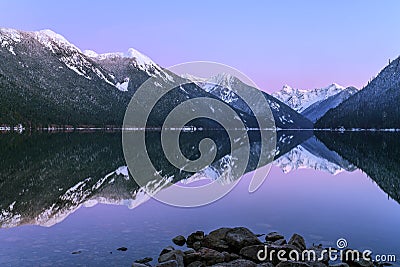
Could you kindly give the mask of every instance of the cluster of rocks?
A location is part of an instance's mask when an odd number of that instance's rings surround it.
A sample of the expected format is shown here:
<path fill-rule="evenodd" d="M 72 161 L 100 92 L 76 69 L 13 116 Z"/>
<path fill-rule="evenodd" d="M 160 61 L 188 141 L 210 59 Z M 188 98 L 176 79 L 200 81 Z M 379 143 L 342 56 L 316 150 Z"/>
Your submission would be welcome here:
<path fill-rule="evenodd" d="M 203 231 L 198 231 L 191 234 L 186 238 L 183 236 L 178 236 L 172 239 L 173 243 L 180 247 L 185 245 L 189 248 L 185 250 L 176 249 L 171 246 L 164 248 L 159 255 L 156 267 L 201 267 L 205 266 L 222 267 L 294 267 L 325 267 L 329 266 L 333 267 L 374 267 L 372 261 L 359 260 L 349 261 L 329 265 L 329 255 L 323 252 L 324 248 L 320 245 L 307 248 L 304 238 L 296 233 L 287 241 L 284 236 L 276 232 L 267 234 L 264 241 L 259 240 L 262 235 L 253 234 L 249 229 L 242 227 L 235 228 L 222 228 L 212 231 L 206 236 Z M 305 250 L 310 251 L 314 251 L 316 256 L 312 261 L 302 261 L 280 260 L 283 255 L 278 256 L 278 251 L 285 251 L 287 256 L 291 252 L 295 250 L 299 256 Z M 149 262 L 137 261 L 131 266 L 136 267 L 147 267 L 151 266 Z M 270 251 L 266 253 L 259 251 Z M 260 260 L 260 255 L 263 256 Z"/>

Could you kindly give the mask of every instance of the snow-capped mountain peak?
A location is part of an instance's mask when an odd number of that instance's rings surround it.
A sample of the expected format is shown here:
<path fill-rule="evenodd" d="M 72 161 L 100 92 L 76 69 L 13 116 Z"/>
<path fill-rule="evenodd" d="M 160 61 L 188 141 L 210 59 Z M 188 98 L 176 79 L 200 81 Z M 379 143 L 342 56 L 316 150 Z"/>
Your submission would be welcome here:
<path fill-rule="evenodd" d="M 330 96 L 338 93 L 339 92 L 343 91 L 346 87 L 339 85 L 336 83 L 332 83 L 332 84 L 324 88 L 322 88 L 322 90 L 326 90 L 327 92 L 327 96 Z"/>
<path fill-rule="evenodd" d="M 273 96 L 277 98 L 292 108 L 299 112 L 303 111 L 316 102 L 324 100 L 345 90 L 345 87 L 339 85 L 334 83 L 326 87 L 321 88 L 317 88 L 310 90 L 304 90 L 291 87 L 285 84 L 280 91 L 273 93 Z"/>
<path fill-rule="evenodd" d="M 120 66 L 125 64 L 127 65 L 132 64 L 138 69 L 145 72 L 150 76 L 157 76 L 163 79 L 165 82 L 174 81 L 173 77 L 164 70 L 157 64 L 147 56 L 135 49 L 130 48 L 125 52 L 119 52 L 105 53 L 99 54 L 91 50 L 87 50 L 83 51 L 84 55 L 99 63 L 100 65 L 104 66 L 115 65 L 117 61 Z"/>
<path fill-rule="evenodd" d="M 340 104 L 358 91 L 355 87 L 348 87 L 346 88 L 345 88 L 340 92 L 329 97 L 323 100 L 319 101 L 316 102 L 301 112 L 302 115 L 306 117 L 313 122 L 315 122 L 331 109 L 336 107 Z"/>
<path fill-rule="evenodd" d="M 136 61 L 139 65 L 144 67 L 147 66 L 158 66 L 155 62 L 145 55 L 136 50 L 132 48 L 129 48 L 127 53 L 127 57 L 136 59 Z"/>
<path fill-rule="evenodd" d="M 286 84 L 282 87 L 281 91 L 290 92 L 292 92 L 294 89 L 290 86 Z"/>
<path fill-rule="evenodd" d="M 123 58 L 132 59 L 138 68 L 147 72 L 157 72 L 157 73 L 162 71 L 161 67 L 152 60 L 147 56 L 132 48 L 129 48 L 127 52 L 123 53 L 124 52 L 119 52 L 107 53 L 99 54 L 94 51 L 90 50 L 85 50 L 83 53 L 87 56 L 93 59 L 100 60 L 98 61 L 110 60 L 118 58 L 122 59 Z"/>
<path fill-rule="evenodd" d="M 344 89 L 347 88 L 336 83 L 333 83 L 329 86 L 327 87 L 335 87 L 340 89 Z"/>
<path fill-rule="evenodd" d="M 224 85 L 225 84 L 230 85 L 230 83 L 236 79 L 238 79 L 230 74 L 226 73 L 220 73 L 216 75 L 209 78 L 208 80 L 209 82 L 213 82 L 220 85 Z"/>
<path fill-rule="evenodd" d="M 239 79 L 232 75 L 227 73 L 219 73 L 219 74 L 212 76 L 208 78 L 200 78 L 192 76 L 193 77 L 186 77 L 191 80 L 208 92 L 210 92 L 215 89 L 218 88 L 223 88 L 229 91 L 231 91 L 234 86 L 240 82 L 241 82 Z"/>
<path fill-rule="evenodd" d="M 49 29 L 47 29 L 38 31 L 32 33 L 38 41 L 44 45 L 52 50 L 53 49 L 53 45 L 56 44 L 61 47 L 67 47 L 75 49 L 80 52 L 81 52 L 79 48 L 72 44 L 63 36 Z"/>
<path fill-rule="evenodd" d="M 53 51 L 54 49 L 54 45 L 64 48 L 71 48 L 80 52 L 79 48 L 72 44 L 63 36 L 49 29 L 41 30 L 40 31 L 26 32 L 14 29 L 4 28 L 0 28 L 0 43 L 4 48 L 5 42 L 9 42 L 11 41 L 15 43 L 20 43 L 22 39 L 28 37 L 32 37 Z"/>
<path fill-rule="evenodd" d="M 181 75 L 181 77 L 189 80 L 197 84 L 204 89 L 208 91 L 214 89 L 212 88 L 216 86 L 223 87 L 228 89 L 232 89 L 232 86 L 239 81 L 236 77 L 230 74 L 226 73 L 219 73 L 219 74 L 206 78 L 199 77 L 189 74 L 185 74 Z"/>
<path fill-rule="evenodd" d="M 182 77 L 191 81 L 198 85 L 201 88 L 217 97 L 226 103 L 231 105 L 237 109 L 249 114 L 253 114 L 253 112 L 244 100 L 239 97 L 235 92 L 240 88 L 246 91 L 251 86 L 245 83 L 238 78 L 228 73 L 220 73 L 216 75 L 208 78 L 201 78 L 187 74 L 182 75 Z M 283 129 L 289 128 L 291 129 L 295 129 L 299 128 L 308 129 L 312 127 L 312 123 L 303 117 L 283 103 L 265 92 L 261 91 L 261 92 L 266 99 L 271 109 L 277 127 Z"/>
<path fill-rule="evenodd" d="M 0 28 L 0 42 L 1 42 L 7 38 L 8 39 L 10 39 L 15 42 L 20 42 L 21 38 L 20 32 L 14 29 L 4 28 Z"/>
<path fill-rule="evenodd" d="M 105 53 L 99 54 L 92 50 L 87 50 L 83 51 L 84 54 L 89 57 L 98 59 L 99 60 L 111 59 L 116 58 L 128 58 L 137 59 L 137 61 L 144 65 L 158 65 L 148 57 L 133 48 L 129 48 L 126 52 L 117 52 Z"/>
<path fill-rule="evenodd" d="M 201 82 L 205 82 L 209 79 L 207 78 L 200 77 L 187 73 L 183 74 L 182 73 L 181 77 L 195 83 Z"/>
<path fill-rule="evenodd" d="M 19 31 L 12 29 L 4 28 L 0 28 L 0 47 L 4 47 L 8 49 L 8 51 L 14 55 L 16 55 L 15 51 L 14 53 L 14 48 L 13 44 L 15 43 L 19 43 L 21 40 L 21 36 Z"/>

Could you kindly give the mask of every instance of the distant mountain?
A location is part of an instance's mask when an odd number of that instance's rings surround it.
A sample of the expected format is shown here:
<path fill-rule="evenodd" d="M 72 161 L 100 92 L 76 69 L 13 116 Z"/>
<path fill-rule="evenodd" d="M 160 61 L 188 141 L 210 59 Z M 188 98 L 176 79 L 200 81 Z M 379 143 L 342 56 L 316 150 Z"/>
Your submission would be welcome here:
<path fill-rule="evenodd" d="M 316 103 L 327 99 L 330 97 L 335 95 L 345 90 L 347 88 L 334 83 L 324 88 L 318 88 L 310 90 L 302 90 L 293 88 L 287 85 L 283 86 L 281 90 L 272 94 L 273 96 L 281 101 L 293 109 L 300 113 L 306 110 L 307 108 Z"/>
<path fill-rule="evenodd" d="M 400 58 L 397 58 L 387 66 L 363 89 L 346 100 L 335 108 L 330 110 L 316 123 L 316 127 L 321 128 L 338 128 L 342 127 L 350 129 L 353 128 L 400 128 Z"/>
<path fill-rule="evenodd" d="M 341 103 L 354 94 L 359 91 L 354 87 L 347 87 L 340 92 L 336 94 L 331 96 L 326 99 L 316 102 L 300 113 L 314 123 L 319 119 L 329 110 L 336 107 Z"/>
<path fill-rule="evenodd" d="M 236 89 L 240 88 L 245 89 L 251 87 L 237 78 L 228 74 L 222 73 L 215 76 L 207 78 L 199 78 L 192 76 L 185 75 L 184 77 L 194 82 L 203 89 L 232 106 L 246 113 L 253 115 L 253 113 L 244 100 L 239 97 L 232 89 L 236 88 Z M 279 100 L 272 96 L 262 91 L 261 91 L 269 104 L 277 127 L 283 129 L 313 129 L 313 123 Z"/>

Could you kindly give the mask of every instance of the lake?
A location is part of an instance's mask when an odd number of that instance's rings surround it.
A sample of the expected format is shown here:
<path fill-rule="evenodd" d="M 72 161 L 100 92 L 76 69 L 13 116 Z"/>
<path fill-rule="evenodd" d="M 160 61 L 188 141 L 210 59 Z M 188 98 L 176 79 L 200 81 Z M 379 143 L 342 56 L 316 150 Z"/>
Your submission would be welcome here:
<path fill-rule="evenodd" d="M 400 138 L 399 132 L 344 132 L 280 131 L 276 137 L 278 150 L 275 154 L 268 177 L 257 191 L 249 193 L 248 188 L 252 173 L 258 167 L 252 162 L 258 159 L 259 137 L 256 133 L 249 137 L 252 152 L 245 173 L 233 190 L 219 200 L 203 206 L 194 208 L 173 207 L 148 197 L 128 172 L 122 146 L 121 133 L 45 133 L 21 134 L 5 133 L 0 136 L 1 159 L 0 164 L 0 266 L 105 266 L 130 266 L 134 260 L 149 256 L 156 259 L 162 248 L 173 244 L 171 238 L 180 234 L 186 236 L 197 230 L 209 231 L 222 227 L 244 226 L 259 234 L 277 231 L 285 235 L 287 239 L 294 233 L 302 234 L 308 245 L 321 243 L 325 246 L 335 246 L 338 238 L 345 238 L 351 248 L 362 250 L 369 249 L 376 254 L 399 254 L 400 242 Z M 214 140 L 218 149 L 212 172 L 203 172 L 202 178 L 217 179 L 224 171 L 220 161 L 232 152 L 224 132 L 190 132 L 182 134 L 181 147 L 184 155 L 192 159 L 199 157 L 198 142 L 207 136 Z M 195 179 L 195 174 L 175 169 L 163 155 L 158 132 L 149 132 L 146 137 L 149 155 L 156 168 L 172 179 L 172 183 L 184 184 L 202 182 Z M 127 247 L 127 251 L 116 251 L 120 247 Z"/>

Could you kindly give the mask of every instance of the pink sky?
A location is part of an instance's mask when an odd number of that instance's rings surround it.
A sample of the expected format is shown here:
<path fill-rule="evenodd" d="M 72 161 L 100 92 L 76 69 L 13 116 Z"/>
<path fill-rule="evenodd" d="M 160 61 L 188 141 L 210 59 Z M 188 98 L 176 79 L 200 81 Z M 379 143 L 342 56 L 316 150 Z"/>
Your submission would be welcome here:
<path fill-rule="evenodd" d="M 400 35 L 396 34 L 400 26 L 400 1 L 295 1 L 286 0 L 282 1 L 237 2 L 208 0 L 188 3 L 177 1 L 158 2 L 134 1 L 96 1 L 96 4 L 74 0 L 63 2 L 44 0 L 38 3 L 26 0 L 20 1 L 1 1 L 0 6 L 0 26 L 28 30 L 37 30 L 49 28 L 63 35 L 69 40 L 83 50 L 90 49 L 100 52 L 124 51 L 132 47 L 146 54 L 159 64 L 165 67 L 190 61 L 214 61 L 232 66 L 249 76 L 262 89 L 268 92 L 279 90 L 285 84 L 302 89 L 309 89 L 326 86 L 334 82 L 344 86 L 352 85 L 361 88 L 386 65 L 389 58 L 393 59 L 400 55 Z"/>

